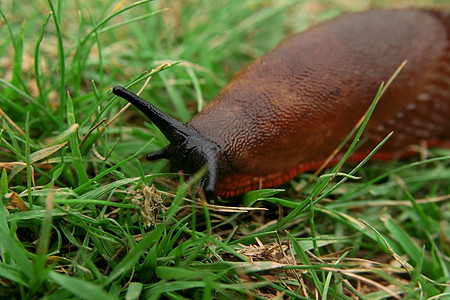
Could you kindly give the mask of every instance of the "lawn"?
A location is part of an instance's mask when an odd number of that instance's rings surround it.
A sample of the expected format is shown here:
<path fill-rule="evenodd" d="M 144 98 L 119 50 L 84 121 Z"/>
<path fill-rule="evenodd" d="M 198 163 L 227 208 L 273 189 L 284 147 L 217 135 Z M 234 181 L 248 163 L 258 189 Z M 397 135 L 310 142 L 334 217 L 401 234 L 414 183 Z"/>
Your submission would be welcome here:
<path fill-rule="evenodd" d="M 0 299 L 265 299 L 271 297 L 278 299 L 443 299 L 450 296 L 450 149 L 435 148 L 408 159 L 358 165 L 345 162 L 340 170 L 328 169 L 315 176 L 311 173 L 302 174 L 279 188 L 253 191 L 235 199 L 207 203 L 193 197 L 199 175 L 187 180 L 180 174 L 169 173 L 167 160 L 146 162 L 145 155 L 166 145 L 167 141 L 159 130 L 134 108 L 124 109 L 126 103 L 112 94 L 112 86 L 125 85 L 146 99 L 176 119 L 186 122 L 205 106 L 239 69 L 271 49 L 285 37 L 343 13 L 387 6 L 388 1 L 295 1 L 291 0 L 229 1 L 192 0 L 174 1 L 42 1 L 12 1 L 2 1 L 0 8 L 0 108 L 1 118 L 0 145 Z M 448 0 L 396 1 L 394 7 L 419 6 L 450 9 Z"/>

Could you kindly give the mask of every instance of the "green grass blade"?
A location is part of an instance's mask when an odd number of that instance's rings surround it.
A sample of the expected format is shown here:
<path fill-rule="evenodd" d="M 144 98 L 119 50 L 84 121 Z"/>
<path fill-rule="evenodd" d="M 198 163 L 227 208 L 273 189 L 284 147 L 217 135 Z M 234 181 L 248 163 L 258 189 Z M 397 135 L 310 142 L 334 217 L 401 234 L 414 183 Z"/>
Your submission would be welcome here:
<path fill-rule="evenodd" d="M 303 265 L 311 265 L 311 263 L 308 257 L 305 252 L 305 251 L 297 241 L 290 233 L 286 231 L 286 233 L 288 236 L 291 243 L 294 248 L 296 254 Z M 323 285 L 314 269 L 310 269 L 309 272 L 315 285 L 317 288 L 321 296 L 323 295 Z"/>
<path fill-rule="evenodd" d="M 5 196 L 8 192 L 8 177 L 7 173 L 6 168 L 3 168 L 1 173 L 0 184 L 0 199 L 5 199 Z"/>
<path fill-rule="evenodd" d="M 86 169 L 83 163 L 83 160 L 80 149 L 79 144 L 78 130 L 71 133 L 69 138 L 71 151 L 73 156 L 73 161 L 76 173 L 78 177 L 79 183 L 82 184 L 86 183 L 89 179 L 87 174 Z M 77 125 L 75 118 L 75 113 L 72 99 L 69 93 L 67 95 L 67 119 L 68 127 L 72 127 Z"/>
<path fill-rule="evenodd" d="M 149 146 L 147 145 L 152 144 L 153 140 L 151 140 L 148 142 L 140 149 L 134 154 L 121 161 L 121 162 L 115 165 L 100 173 L 100 174 L 81 185 L 74 190 L 75 193 L 81 193 L 86 190 L 85 189 L 89 187 L 94 183 L 103 177 L 112 172 L 112 171 L 117 169 L 124 164 L 129 161 L 140 155 L 143 150 Z"/>
<path fill-rule="evenodd" d="M 38 39 L 36 40 L 34 52 L 34 72 L 36 85 L 38 89 L 39 93 L 39 103 L 44 106 L 47 111 L 51 110 L 49 103 L 44 95 L 43 90 L 44 89 L 41 76 L 40 67 L 40 47 L 45 35 L 45 29 L 49 21 L 52 16 L 52 13 L 49 13 L 45 19 L 42 25 L 40 33 Z M 53 114 L 49 114 L 53 122 L 57 122 Z"/>
<path fill-rule="evenodd" d="M 140 299 L 140 298 L 144 284 L 137 282 L 131 282 L 129 286 L 128 287 L 127 292 L 125 298 L 125 300 L 136 300 Z"/>
<path fill-rule="evenodd" d="M 119 299 L 112 296 L 100 286 L 94 283 L 73 277 L 62 275 L 53 271 L 49 273 L 49 277 L 53 280 L 60 286 L 70 292 L 74 295 L 80 299 L 91 300 L 105 299 L 106 300 L 114 300 Z"/>
<path fill-rule="evenodd" d="M 81 42 L 80 44 L 83 45 L 87 42 L 90 37 L 94 34 L 114 17 L 123 13 L 126 11 L 152 1 L 154 0 L 141 0 L 143 1 L 138 1 L 127 6 L 114 12 L 110 15 L 105 18 L 98 23 L 96 25 L 91 31 L 86 34 L 84 38 Z"/>
<path fill-rule="evenodd" d="M 401 247 L 407 253 L 413 264 L 418 264 L 422 256 L 421 253 L 421 249 L 412 238 L 396 221 L 389 217 L 385 222 L 386 227 Z M 432 278 L 438 278 L 442 276 L 441 272 L 437 272 L 436 268 L 431 268 L 432 265 L 428 258 L 424 257 L 422 258 L 424 259 L 423 268 L 426 275 Z"/>
<path fill-rule="evenodd" d="M 190 118 L 191 117 L 185 105 L 184 101 L 179 93 L 175 87 L 170 83 L 170 79 L 164 74 L 166 73 L 161 73 L 160 76 L 163 82 L 168 93 L 169 98 L 174 106 L 177 114 L 177 118 L 184 122 L 187 122 Z"/>
<path fill-rule="evenodd" d="M 27 184 L 28 202 L 31 210 L 33 208 L 33 204 L 32 189 L 33 184 L 34 172 L 32 172 L 32 165 L 30 154 L 30 115 L 29 111 L 26 115 L 25 130 L 26 135 L 25 136 L 25 152 L 24 150 L 25 156 L 26 169 L 27 177 Z"/>
<path fill-rule="evenodd" d="M 33 267 L 33 276 L 31 281 L 34 289 L 38 285 L 40 285 L 44 279 L 42 275 L 45 273 L 46 266 L 45 266 L 50 242 L 51 234 L 52 222 L 53 200 L 53 191 L 51 190 L 46 200 L 46 205 L 43 219 L 41 225 L 40 233 L 37 248 L 36 258 Z"/>
<path fill-rule="evenodd" d="M 66 74 L 65 59 L 64 42 L 64 38 L 62 32 L 60 20 L 59 20 L 57 11 L 56 11 L 52 0 L 48 0 L 49 5 L 51 10 L 56 30 L 57 42 L 58 51 L 59 79 L 59 114 L 58 119 L 62 121 L 65 117 L 64 109 L 66 106 L 66 83 L 65 78 Z M 64 126 L 62 122 L 59 124 L 61 130 Z M 58 1 L 58 6 L 60 6 L 60 1 Z"/>
<path fill-rule="evenodd" d="M 32 273 L 32 265 L 31 261 L 27 258 L 27 251 L 20 242 L 15 239 L 8 234 L 7 229 L 2 226 L 0 228 L 0 245 L 3 253 L 7 253 L 11 257 L 15 263 L 16 267 L 20 270 L 22 274 L 27 277 Z"/>
<path fill-rule="evenodd" d="M 11 85 L 15 87 L 21 86 L 22 77 L 23 73 L 22 67 L 23 57 L 23 36 L 24 32 L 25 22 L 22 22 L 19 36 L 14 35 L 12 27 L 8 19 L 0 6 L 0 13 L 5 23 L 9 33 L 10 39 L 12 43 L 14 50 L 13 70 L 12 74 Z M 4 92 L 4 97 L 11 97 L 16 98 L 16 95 L 13 95 L 14 90 L 9 89 Z"/>
<path fill-rule="evenodd" d="M 145 20 L 149 18 L 165 12 L 169 10 L 167 9 L 160 9 L 162 10 L 157 10 L 153 12 L 136 17 L 128 19 L 122 22 L 117 23 L 109 26 L 105 26 L 104 28 L 98 30 L 98 34 L 102 34 L 120 27 L 137 22 L 143 20 Z"/>
<path fill-rule="evenodd" d="M 113 270 L 107 278 L 105 282 L 106 285 L 111 284 L 114 280 L 123 275 L 129 272 L 134 268 L 141 257 L 153 243 L 157 243 L 160 238 L 164 228 L 163 226 L 157 226 L 140 241 L 122 260 Z"/>
<path fill-rule="evenodd" d="M 28 284 L 24 275 L 16 266 L 9 265 L 2 262 L 0 262 L 0 278 L 3 278 L 23 286 L 28 287 Z"/>

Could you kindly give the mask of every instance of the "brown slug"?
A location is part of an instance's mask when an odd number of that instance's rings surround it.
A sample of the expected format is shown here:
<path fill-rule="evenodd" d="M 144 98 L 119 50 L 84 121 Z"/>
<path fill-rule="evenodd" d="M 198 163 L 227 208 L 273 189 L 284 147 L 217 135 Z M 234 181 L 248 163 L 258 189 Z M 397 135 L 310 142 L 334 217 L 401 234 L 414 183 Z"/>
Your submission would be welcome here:
<path fill-rule="evenodd" d="M 366 154 L 393 130 L 392 138 L 377 152 L 378 157 L 398 155 L 408 146 L 425 141 L 430 145 L 450 144 L 450 12 L 444 11 L 412 10 L 375 10 L 345 16 L 326 22 L 285 40 L 274 49 L 244 68 L 223 88 L 209 105 L 186 124 L 173 119 L 138 96 L 121 87 L 114 87 L 113 93 L 127 100 L 148 116 L 169 140 L 170 145 L 146 157 L 150 160 L 164 158 L 170 160 L 172 170 L 192 174 L 207 164 L 209 169 L 199 184 L 208 197 L 230 197 L 255 189 L 272 187 L 282 184 L 302 172 L 318 168 L 348 134 L 370 106 L 382 81 L 387 80 L 405 59 L 407 64 L 380 100 L 364 134 L 365 142 L 355 155 Z"/>

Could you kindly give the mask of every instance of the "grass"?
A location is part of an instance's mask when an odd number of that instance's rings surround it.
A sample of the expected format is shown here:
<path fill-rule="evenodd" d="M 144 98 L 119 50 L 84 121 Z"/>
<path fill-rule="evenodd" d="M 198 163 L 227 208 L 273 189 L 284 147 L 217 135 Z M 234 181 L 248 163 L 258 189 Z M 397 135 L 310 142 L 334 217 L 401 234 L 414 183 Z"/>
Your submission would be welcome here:
<path fill-rule="evenodd" d="M 344 164 L 340 172 L 328 169 L 310 183 L 311 174 L 302 174 L 282 188 L 249 192 L 235 202 L 221 202 L 216 206 L 185 199 L 198 177 L 185 182 L 176 174 L 166 173 L 167 161 L 145 162 L 144 155 L 167 144 L 163 136 L 135 110 L 120 112 L 125 103 L 111 95 L 111 87 L 117 84 L 132 86 L 136 92 L 152 76 L 142 96 L 178 119 L 187 121 L 245 64 L 269 50 L 285 36 L 343 12 L 368 9 L 367 1 L 336 2 L 332 5 L 326 1 L 230 1 L 219 6 L 212 1 L 87 1 L 66 1 L 48 0 L 33 3 L 5 1 L 1 6 L 0 49 L 0 104 L 2 119 L 0 138 L 0 195 L 0 299 L 125 299 L 256 298 L 276 297 L 286 299 L 327 298 L 331 299 L 440 298 L 450 297 L 450 208 L 450 152 L 446 149 L 431 149 L 426 158 L 359 165 Z M 444 5 L 443 1 L 426 1 L 426 5 Z"/>

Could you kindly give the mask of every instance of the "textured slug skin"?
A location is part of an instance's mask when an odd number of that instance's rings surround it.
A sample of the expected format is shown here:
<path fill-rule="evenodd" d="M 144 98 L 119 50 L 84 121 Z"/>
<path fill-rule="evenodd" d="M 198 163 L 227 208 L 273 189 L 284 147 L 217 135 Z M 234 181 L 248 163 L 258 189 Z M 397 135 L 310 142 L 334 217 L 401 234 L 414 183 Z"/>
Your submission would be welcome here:
<path fill-rule="evenodd" d="M 240 71 L 206 108 L 189 122 L 201 135 L 214 142 L 223 150 L 231 165 L 222 176 L 216 186 L 217 195 L 224 197 L 233 196 L 254 189 L 279 185 L 303 171 L 317 168 L 332 152 L 352 129 L 369 107 L 382 81 L 386 81 L 403 61 L 407 59 L 407 64 L 380 101 L 366 131 L 365 137 L 369 140 L 362 146 L 360 154 L 365 153 L 381 141 L 389 132 L 394 131 L 392 138 L 383 146 L 378 155 L 392 155 L 424 140 L 434 144 L 450 143 L 450 16 L 448 12 L 437 12 L 417 10 L 391 11 L 375 10 L 357 14 L 344 16 L 317 26 L 305 32 L 287 39 L 271 51 Z"/>

